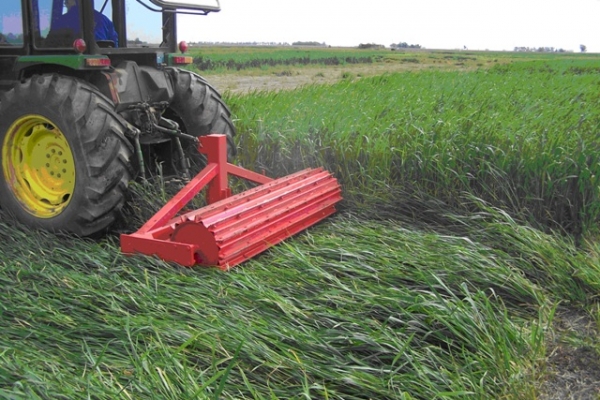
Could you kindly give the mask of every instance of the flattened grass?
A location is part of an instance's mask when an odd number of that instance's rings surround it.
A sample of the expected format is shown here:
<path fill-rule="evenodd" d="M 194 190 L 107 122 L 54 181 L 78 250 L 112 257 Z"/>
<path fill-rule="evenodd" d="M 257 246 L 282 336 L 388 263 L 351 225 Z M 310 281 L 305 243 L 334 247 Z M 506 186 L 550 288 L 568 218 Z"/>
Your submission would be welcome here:
<path fill-rule="evenodd" d="M 184 269 L 150 258 L 120 256 L 115 236 L 99 242 L 56 237 L 42 232 L 27 232 L 1 222 L 3 260 L 0 264 L 3 289 L 0 324 L 0 396 L 11 398 L 282 398 L 427 398 L 520 396 L 534 392 L 535 367 L 544 356 L 544 335 L 558 301 L 576 304 L 598 290 L 593 260 L 582 255 L 570 242 L 521 226 L 519 245 L 506 248 L 501 243 L 512 243 L 519 227 L 501 215 L 475 221 L 468 236 L 459 237 L 423 231 L 397 221 L 366 221 L 342 214 L 226 274 L 210 269 Z M 40 250 L 25 251 L 24 243 L 37 244 Z"/>
<path fill-rule="evenodd" d="M 339 278 L 336 270 L 319 271 L 298 248 L 275 257 L 275 262 L 246 274 L 243 269 L 227 275 L 203 271 L 191 274 L 171 268 L 153 269 L 154 260 L 143 260 L 144 268 L 128 266 L 113 245 L 106 248 L 79 241 L 70 252 L 59 251 L 48 254 L 14 254 L 11 263 L 3 265 L 3 276 L 13 280 L 3 294 L 3 323 L 2 366 L 5 389 L 11 388 L 16 394 L 65 398 L 87 390 L 97 396 L 136 396 L 164 390 L 173 397 L 191 395 L 196 383 L 218 372 L 215 368 L 230 360 L 236 343 L 243 343 L 244 375 L 238 383 L 242 389 L 246 378 L 254 389 L 259 386 L 282 395 L 309 389 L 312 384 L 337 379 L 317 373 L 322 363 L 347 372 L 348 366 L 357 376 L 349 375 L 344 378 L 360 387 L 366 384 L 379 390 L 385 388 L 381 379 L 361 370 L 362 361 L 351 350 L 382 353 L 386 347 L 360 331 L 361 327 L 372 330 L 364 316 L 377 312 L 356 306 L 375 294 L 370 290 L 363 294 L 354 282 Z M 384 296 L 377 292 L 378 297 L 400 304 L 398 296 Z M 89 260 L 82 260 L 80 254 L 94 254 Z M 57 241 L 35 234 L 38 240 Z M 380 313 L 384 323 L 391 316 Z M 406 306 L 416 302 L 409 297 Z M 392 352 L 388 364 L 397 356 Z M 13 255 L 4 248 L 3 253 L 7 256 Z M 293 266 L 280 265 L 291 261 Z"/>

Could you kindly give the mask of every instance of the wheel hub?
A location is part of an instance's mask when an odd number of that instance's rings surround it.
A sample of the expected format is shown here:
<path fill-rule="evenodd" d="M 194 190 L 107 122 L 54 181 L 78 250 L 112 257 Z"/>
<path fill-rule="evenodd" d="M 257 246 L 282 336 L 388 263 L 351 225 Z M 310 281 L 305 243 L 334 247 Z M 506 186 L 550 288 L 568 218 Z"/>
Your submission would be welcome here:
<path fill-rule="evenodd" d="M 75 189 L 75 162 L 68 141 L 60 129 L 48 119 L 39 115 L 27 115 L 15 121 L 11 126 L 6 134 L 2 149 L 2 165 L 5 179 L 15 197 L 29 213 L 40 218 L 51 218 L 60 214 L 68 205 Z"/>

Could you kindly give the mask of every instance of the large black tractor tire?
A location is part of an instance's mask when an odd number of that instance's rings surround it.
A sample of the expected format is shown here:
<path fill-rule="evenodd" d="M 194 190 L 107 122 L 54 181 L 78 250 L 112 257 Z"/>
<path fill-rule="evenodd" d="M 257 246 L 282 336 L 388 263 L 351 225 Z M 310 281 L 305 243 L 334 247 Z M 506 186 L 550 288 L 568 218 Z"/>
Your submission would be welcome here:
<path fill-rule="evenodd" d="M 132 144 L 125 138 L 126 124 L 114 111 L 114 106 L 107 98 L 86 82 L 70 77 L 54 74 L 50 75 L 38 75 L 18 84 L 3 96 L 0 103 L 0 140 L 2 159 L 2 172 L 0 176 L 0 204 L 3 209 L 25 225 L 55 232 L 64 232 L 81 236 L 90 236 L 102 233 L 120 216 L 120 211 L 125 201 L 128 184 L 134 173 L 130 162 L 133 152 Z"/>
<path fill-rule="evenodd" d="M 222 99 L 218 91 L 209 84 L 206 80 L 196 73 L 176 68 L 169 68 L 168 72 L 171 77 L 174 89 L 174 97 L 164 116 L 171 119 L 179 123 L 182 131 L 190 135 L 197 137 L 215 133 L 227 135 L 228 147 L 228 161 L 232 160 L 236 153 L 236 147 L 234 142 L 235 128 L 231 118 L 231 112 Z M 202 164 L 201 158 L 195 145 L 183 143 L 186 154 L 195 165 Z"/>

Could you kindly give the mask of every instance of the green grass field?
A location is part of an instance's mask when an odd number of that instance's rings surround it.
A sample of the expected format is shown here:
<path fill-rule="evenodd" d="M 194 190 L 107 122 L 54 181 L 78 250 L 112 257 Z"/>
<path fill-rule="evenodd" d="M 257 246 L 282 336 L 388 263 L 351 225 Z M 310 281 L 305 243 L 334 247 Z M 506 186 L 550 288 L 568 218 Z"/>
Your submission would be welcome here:
<path fill-rule="evenodd" d="M 549 377 L 546 364 L 557 334 L 561 343 L 587 349 L 600 358 L 600 343 L 596 336 L 576 337 L 563 334 L 553 323 L 558 309 L 582 311 L 600 329 L 600 249 L 598 225 L 600 218 L 600 60 L 594 55 L 538 55 L 476 53 L 468 70 L 425 70 L 341 80 L 335 84 L 305 86 L 293 91 L 224 93 L 238 128 L 239 164 L 278 177 L 308 166 L 326 166 L 341 182 L 345 198 L 337 215 L 227 273 L 212 269 L 186 269 L 148 257 L 121 256 L 116 233 L 94 242 L 26 230 L 0 216 L 0 281 L 3 287 L 0 315 L 0 398 L 13 399 L 274 399 L 428 399 L 477 398 L 537 399 Z M 131 231 L 136 229 L 150 211 L 163 205 L 159 188 L 154 194 L 136 185 L 126 224 Z M 464 57 L 464 53 L 421 52 L 414 59 Z M 229 48 L 222 58 L 236 58 L 236 48 Z M 254 67 L 269 74 L 269 65 Z"/>
<path fill-rule="evenodd" d="M 189 54 L 194 57 L 194 64 L 192 68 L 204 74 L 223 73 L 236 73 L 247 70 L 260 70 L 264 73 L 280 66 L 299 68 L 310 66 L 334 66 L 358 64 L 408 64 L 416 67 L 426 65 L 479 68 L 485 67 L 499 63 L 508 63 L 526 60 L 580 60 L 584 59 L 597 60 L 598 56 L 594 54 L 552 53 L 532 53 L 457 51 L 401 49 L 394 51 L 387 49 L 368 49 L 294 46 L 288 47 L 255 46 L 239 47 L 222 47 L 200 46 L 191 48 Z"/>

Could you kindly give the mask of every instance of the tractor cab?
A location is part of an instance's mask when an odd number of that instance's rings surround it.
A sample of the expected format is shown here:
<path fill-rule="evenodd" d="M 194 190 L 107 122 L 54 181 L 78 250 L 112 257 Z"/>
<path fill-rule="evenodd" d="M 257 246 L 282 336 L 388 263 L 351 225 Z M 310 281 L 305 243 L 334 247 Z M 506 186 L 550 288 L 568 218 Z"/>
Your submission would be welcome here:
<path fill-rule="evenodd" d="M 40 72 L 35 66 L 43 66 L 46 72 L 49 64 L 78 70 L 103 68 L 110 64 L 114 65 L 121 60 L 131 60 L 143 65 L 155 66 L 183 64 L 191 60 L 173 55 L 180 50 L 186 50 L 186 45 L 177 43 L 177 13 L 204 15 L 221 10 L 218 0 L 211 5 L 202 4 L 196 0 L 4 0 L 0 4 L 0 81 L 19 79 L 31 75 L 29 71 Z"/>

